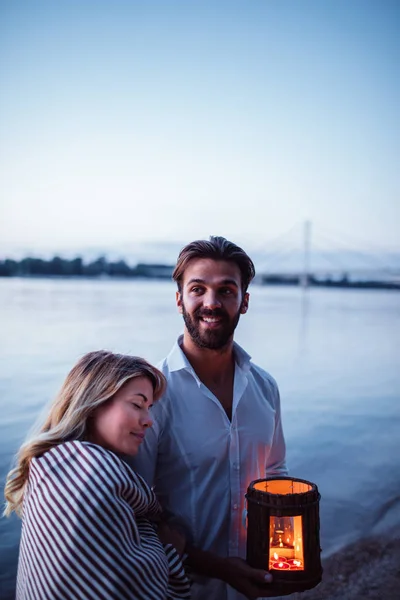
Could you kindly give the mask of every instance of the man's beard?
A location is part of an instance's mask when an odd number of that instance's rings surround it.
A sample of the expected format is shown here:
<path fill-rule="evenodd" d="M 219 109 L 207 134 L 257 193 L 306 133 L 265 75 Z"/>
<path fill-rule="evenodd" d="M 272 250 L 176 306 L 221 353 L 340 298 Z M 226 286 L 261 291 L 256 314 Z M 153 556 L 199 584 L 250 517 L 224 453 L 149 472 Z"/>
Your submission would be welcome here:
<path fill-rule="evenodd" d="M 231 319 L 224 309 L 206 309 L 198 308 L 193 314 L 193 319 L 185 309 L 182 301 L 182 312 L 184 321 L 189 334 L 192 340 L 198 348 L 203 348 L 217 350 L 224 348 L 228 343 L 233 335 L 240 317 L 240 309 L 234 317 Z M 217 317 L 221 318 L 220 326 L 217 330 L 209 329 L 200 329 L 200 321 L 202 317 Z"/>

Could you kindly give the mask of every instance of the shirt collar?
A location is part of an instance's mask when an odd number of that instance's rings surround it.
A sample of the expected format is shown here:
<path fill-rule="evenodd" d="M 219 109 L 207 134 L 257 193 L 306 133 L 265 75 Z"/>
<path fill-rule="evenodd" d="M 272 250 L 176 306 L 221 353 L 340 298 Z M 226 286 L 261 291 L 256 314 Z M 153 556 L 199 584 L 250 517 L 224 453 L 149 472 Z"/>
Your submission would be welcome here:
<path fill-rule="evenodd" d="M 181 344 L 183 339 L 183 335 L 180 335 L 171 350 L 167 358 L 167 362 L 170 372 L 177 371 L 184 369 L 192 369 L 191 365 L 183 352 L 181 348 Z"/>
<path fill-rule="evenodd" d="M 183 337 L 183 335 L 180 335 L 171 350 L 167 358 L 167 362 L 170 372 L 187 369 L 193 372 L 193 369 L 181 348 Z M 251 356 L 234 341 L 234 353 L 236 362 L 239 367 L 245 371 L 249 371 L 250 367 Z"/>

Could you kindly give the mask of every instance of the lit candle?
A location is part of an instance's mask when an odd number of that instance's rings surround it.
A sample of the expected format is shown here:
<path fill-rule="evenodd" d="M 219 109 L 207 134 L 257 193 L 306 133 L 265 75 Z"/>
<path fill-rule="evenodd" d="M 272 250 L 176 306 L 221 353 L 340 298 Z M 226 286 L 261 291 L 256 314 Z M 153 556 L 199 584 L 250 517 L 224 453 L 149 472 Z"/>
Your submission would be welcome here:
<path fill-rule="evenodd" d="M 286 561 L 288 564 L 290 568 L 290 570 L 304 570 L 304 568 L 301 561 L 297 559 L 286 559 Z"/>
<path fill-rule="evenodd" d="M 281 570 L 286 570 L 290 568 L 290 566 L 286 558 L 280 556 L 275 552 L 273 555 L 273 559 L 270 560 L 270 569 Z"/>
<path fill-rule="evenodd" d="M 289 564 L 285 561 L 281 560 L 283 561 L 275 562 L 271 563 L 270 569 L 280 570 L 285 570 L 290 569 L 290 568 Z"/>

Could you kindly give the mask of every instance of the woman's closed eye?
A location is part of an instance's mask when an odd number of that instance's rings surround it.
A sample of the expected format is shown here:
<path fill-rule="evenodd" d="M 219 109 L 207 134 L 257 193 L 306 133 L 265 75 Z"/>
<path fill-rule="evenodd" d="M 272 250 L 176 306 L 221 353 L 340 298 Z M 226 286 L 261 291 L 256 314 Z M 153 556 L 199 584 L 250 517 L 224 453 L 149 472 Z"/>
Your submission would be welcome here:
<path fill-rule="evenodd" d="M 140 410 L 142 410 L 146 408 L 146 405 L 141 405 L 134 402 L 131 402 L 131 405 Z M 153 408 L 154 404 L 151 404 L 147 406 L 147 409 L 150 410 Z"/>
<path fill-rule="evenodd" d="M 130 403 L 133 404 L 131 405 L 138 409 L 142 409 L 144 408 L 143 406 L 138 404 L 134 402 Z"/>

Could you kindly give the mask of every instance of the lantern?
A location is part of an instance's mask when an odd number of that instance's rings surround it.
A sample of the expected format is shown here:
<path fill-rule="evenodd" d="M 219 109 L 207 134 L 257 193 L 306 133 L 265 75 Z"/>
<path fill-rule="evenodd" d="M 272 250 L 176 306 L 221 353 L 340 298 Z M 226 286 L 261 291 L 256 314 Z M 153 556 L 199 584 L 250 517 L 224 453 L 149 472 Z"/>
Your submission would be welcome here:
<path fill-rule="evenodd" d="M 246 496 L 247 502 L 247 562 L 253 567 L 271 571 L 273 581 L 267 589 L 279 595 L 284 595 L 313 588 L 321 581 L 322 571 L 320 556 L 319 527 L 319 505 L 320 495 L 316 485 L 305 480 L 286 477 L 273 477 L 253 481 L 248 488 Z"/>

